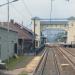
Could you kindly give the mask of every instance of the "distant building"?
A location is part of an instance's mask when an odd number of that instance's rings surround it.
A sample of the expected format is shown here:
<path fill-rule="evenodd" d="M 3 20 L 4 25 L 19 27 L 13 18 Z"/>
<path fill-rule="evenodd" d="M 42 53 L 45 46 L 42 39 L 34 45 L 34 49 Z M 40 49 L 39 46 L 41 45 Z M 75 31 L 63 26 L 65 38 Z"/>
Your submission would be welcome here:
<path fill-rule="evenodd" d="M 42 31 L 46 30 L 46 29 L 58 29 L 58 30 L 64 30 L 66 34 L 67 33 L 67 36 L 63 38 L 66 38 L 66 43 L 71 44 L 71 43 L 75 43 L 75 17 L 66 18 L 66 19 L 51 19 L 51 20 L 50 19 L 42 19 L 38 17 L 34 17 L 32 18 L 32 30 L 34 32 L 34 25 L 35 25 L 35 32 L 37 34 L 36 40 L 37 40 L 37 47 L 39 47 L 41 45 L 41 37 L 43 36 L 41 34 L 42 34 Z M 34 21 L 35 21 L 35 22 Z M 35 23 L 35 24 L 34 24 Z"/>

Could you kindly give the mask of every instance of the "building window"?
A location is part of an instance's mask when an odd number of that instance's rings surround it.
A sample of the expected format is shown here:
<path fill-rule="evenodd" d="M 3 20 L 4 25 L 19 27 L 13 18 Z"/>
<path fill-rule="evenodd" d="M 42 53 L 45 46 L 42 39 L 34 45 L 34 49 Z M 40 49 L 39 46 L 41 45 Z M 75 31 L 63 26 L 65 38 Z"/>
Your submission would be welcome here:
<path fill-rule="evenodd" d="M 38 41 L 36 41 L 35 44 L 36 47 L 38 47 Z"/>

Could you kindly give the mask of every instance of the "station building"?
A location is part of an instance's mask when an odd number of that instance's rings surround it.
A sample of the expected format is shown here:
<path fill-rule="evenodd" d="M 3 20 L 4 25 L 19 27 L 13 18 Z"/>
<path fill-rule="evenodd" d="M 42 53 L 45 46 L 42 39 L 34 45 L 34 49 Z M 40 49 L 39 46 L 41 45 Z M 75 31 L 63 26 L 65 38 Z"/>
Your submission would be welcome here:
<path fill-rule="evenodd" d="M 64 30 L 67 34 L 66 38 L 67 38 L 65 43 L 68 44 L 75 44 L 75 17 L 71 17 L 64 19 L 50 19 L 52 20 L 48 19 L 42 19 L 38 17 L 33 17 L 32 20 L 32 30 L 34 33 L 34 24 L 35 26 L 35 33 L 37 34 L 36 38 L 35 38 L 38 43 L 37 47 L 39 47 L 41 44 L 41 39 L 42 35 L 41 34 L 43 30 L 48 29 L 57 29 Z"/>

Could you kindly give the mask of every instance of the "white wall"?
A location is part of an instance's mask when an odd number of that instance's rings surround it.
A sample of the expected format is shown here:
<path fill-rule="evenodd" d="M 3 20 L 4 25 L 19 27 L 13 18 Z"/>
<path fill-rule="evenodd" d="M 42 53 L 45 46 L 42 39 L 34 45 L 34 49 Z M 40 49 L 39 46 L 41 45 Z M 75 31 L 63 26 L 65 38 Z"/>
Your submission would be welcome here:
<path fill-rule="evenodd" d="M 73 20 L 74 21 L 69 21 L 68 25 L 69 23 L 68 31 L 68 33 L 67 38 L 68 36 L 67 41 L 68 44 L 74 43 L 75 39 L 75 21 Z"/>

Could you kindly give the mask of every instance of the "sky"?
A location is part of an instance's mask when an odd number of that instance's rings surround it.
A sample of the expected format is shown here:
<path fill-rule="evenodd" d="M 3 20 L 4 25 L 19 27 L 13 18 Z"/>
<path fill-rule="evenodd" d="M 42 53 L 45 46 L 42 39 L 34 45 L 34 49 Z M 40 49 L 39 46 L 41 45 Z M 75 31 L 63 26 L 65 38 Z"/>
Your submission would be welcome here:
<path fill-rule="evenodd" d="M 15 21 L 19 23 L 23 23 L 23 25 L 29 28 L 31 28 L 31 18 L 36 16 L 42 18 L 50 18 L 50 8 L 51 4 L 50 6 L 51 0 L 20 0 L 14 3 L 10 4 L 10 19 L 14 19 Z M 66 0 L 53 0 L 52 3 L 53 4 L 52 9 L 52 13 L 51 18 L 67 18 L 71 16 L 75 16 L 75 0 L 70 0 L 69 2 Z M 0 7 L 0 21 L 7 21 L 7 4 L 6 6 Z M 0 0 L 0 5 L 7 2 L 7 0 Z M 12 1 L 14 0 L 10 0 L 8 1 Z"/>

